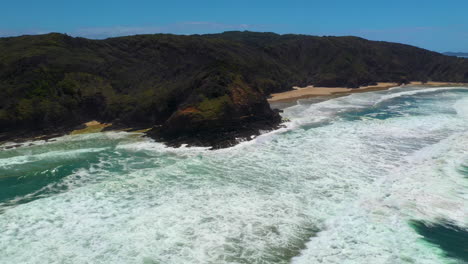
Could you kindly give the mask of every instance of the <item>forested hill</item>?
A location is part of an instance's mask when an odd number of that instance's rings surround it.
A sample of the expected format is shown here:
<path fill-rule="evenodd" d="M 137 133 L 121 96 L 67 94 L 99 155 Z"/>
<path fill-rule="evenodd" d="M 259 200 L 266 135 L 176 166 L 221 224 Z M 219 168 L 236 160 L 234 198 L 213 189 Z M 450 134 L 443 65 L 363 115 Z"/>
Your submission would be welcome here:
<path fill-rule="evenodd" d="M 79 124 L 94 119 L 105 122 L 111 122 L 118 127 L 155 127 L 150 135 L 169 142 L 219 146 L 231 142 L 240 135 L 255 134 L 260 129 L 272 128 L 280 122 L 279 116 L 269 108 L 266 98 L 270 93 L 287 90 L 296 85 L 340 86 L 355 87 L 379 81 L 403 82 L 413 80 L 468 82 L 468 60 L 449 56 L 402 44 L 371 41 L 355 37 L 320 37 L 301 35 L 280 35 L 272 33 L 238 32 L 226 32 L 221 34 L 197 35 L 186 36 L 165 34 L 143 35 L 96 40 L 77 38 L 55 33 L 43 35 L 0 38 L 0 140 L 14 136 L 56 132 L 70 129 Z"/>

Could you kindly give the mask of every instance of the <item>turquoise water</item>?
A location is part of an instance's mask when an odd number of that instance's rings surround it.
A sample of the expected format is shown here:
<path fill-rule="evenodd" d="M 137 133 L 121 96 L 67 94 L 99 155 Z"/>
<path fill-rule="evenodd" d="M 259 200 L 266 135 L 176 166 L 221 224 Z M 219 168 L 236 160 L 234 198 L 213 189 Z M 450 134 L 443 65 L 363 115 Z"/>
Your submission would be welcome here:
<path fill-rule="evenodd" d="M 438 263 L 467 263 L 468 193 L 468 88 L 419 88 L 413 87 L 350 95 L 321 102 L 301 100 L 298 105 L 285 109 L 283 115 L 290 120 L 284 128 L 260 136 L 231 148 L 212 151 L 201 148 L 170 148 L 136 134 L 111 132 L 63 137 L 50 142 L 29 142 L 13 149 L 4 144 L 0 153 L 0 263 Z"/>

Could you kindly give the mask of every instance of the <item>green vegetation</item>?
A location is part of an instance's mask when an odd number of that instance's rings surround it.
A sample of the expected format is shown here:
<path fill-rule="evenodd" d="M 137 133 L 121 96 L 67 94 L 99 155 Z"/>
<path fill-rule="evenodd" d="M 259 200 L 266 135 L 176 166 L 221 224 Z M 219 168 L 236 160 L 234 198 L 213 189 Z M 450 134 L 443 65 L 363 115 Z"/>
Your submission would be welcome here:
<path fill-rule="evenodd" d="M 221 117 L 223 117 L 224 112 L 224 108 L 229 106 L 232 103 L 228 95 L 223 96 L 211 99 L 207 99 L 203 100 L 200 104 L 197 105 L 197 108 L 200 112 L 201 116 L 201 120 L 206 120 L 215 119 Z"/>
<path fill-rule="evenodd" d="M 402 82 L 410 80 L 468 82 L 468 60 L 452 57 L 405 45 L 385 42 L 376 42 L 354 37 L 319 37 L 300 35 L 280 35 L 272 33 L 227 32 L 220 34 L 181 36 L 167 34 L 143 35 L 96 40 L 77 38 L 55 33 L 46 35 L 0 38 L 0 135 L 17 135 L 18 131 L 29 133 L 39 133 L 72 127 L 93 119 L 125 127 L 145 127 L 160 125 L 173 131 L 175 126 L 182 135 L 192 122 L 206 123 L 204 127 L 229 126 L 234 128 L 247 117 L 266 119 L 276 115 L 269 108 L 265 99 L 268 94 L 287 90 L 295 85 L 300 86 L 307 85 L 356 87 L 381 81 Z M 190 113 L 183 109 L 197 109 Z"/>

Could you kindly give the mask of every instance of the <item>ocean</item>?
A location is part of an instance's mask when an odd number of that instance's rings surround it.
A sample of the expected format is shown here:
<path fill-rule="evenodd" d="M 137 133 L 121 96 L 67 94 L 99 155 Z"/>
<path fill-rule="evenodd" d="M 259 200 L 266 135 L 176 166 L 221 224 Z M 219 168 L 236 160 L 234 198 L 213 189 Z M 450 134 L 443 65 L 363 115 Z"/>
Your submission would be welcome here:
<path fill-rule="evenodd" d="M 66 136 L 49 141 L 25 142 L 20 147 L 7 143 L 0 147 L 0 263 L 302 263 L 426 263 L 468 263 L 468 88 L 405 87 L 382 91 L 353 94 L 322 101 L 304 99 L 284 110 L 285 127 L 226 149 L 213 150 L 197 147 L 171 148 L 135 133 L 113 132 Z"/>

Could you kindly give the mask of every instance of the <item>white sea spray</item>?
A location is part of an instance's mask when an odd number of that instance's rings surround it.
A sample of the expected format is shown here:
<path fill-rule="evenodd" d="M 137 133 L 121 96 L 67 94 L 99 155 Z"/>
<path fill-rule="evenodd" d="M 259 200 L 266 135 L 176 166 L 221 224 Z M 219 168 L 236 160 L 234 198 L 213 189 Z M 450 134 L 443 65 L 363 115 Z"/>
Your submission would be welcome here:
<path fill-rule="evenodd" d="M 290 263 L 450 263 L 441 250 L 421 241 L 420 236 L 407 223 L 411 220 L 437 221 L 442 218 L 467 228 L 467 180 L 457 171 L 468 158 L 467 92 L 462 88 L 398 88 L 393 90 L 357 94 L 312 104 L 305 102 L 286 109 L 283 115 L 290 120 L 285 128 L 265 134 L 227 149 L 211 151 L 204 148 L 169 148 L 158 142 L 124 133 L 105 133 L 64 137 L 54 141 L 4 151 L 0 156 L 1 172 L 15 176 L 18 172 L 37 185 L 28 192 L 4 199 L 0 216 L 0 263 Z M 44 175 L 51 178 L 40 185 L 34 181 Z"/>

